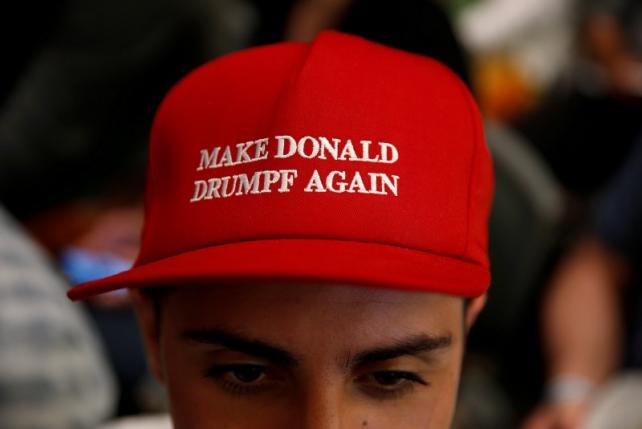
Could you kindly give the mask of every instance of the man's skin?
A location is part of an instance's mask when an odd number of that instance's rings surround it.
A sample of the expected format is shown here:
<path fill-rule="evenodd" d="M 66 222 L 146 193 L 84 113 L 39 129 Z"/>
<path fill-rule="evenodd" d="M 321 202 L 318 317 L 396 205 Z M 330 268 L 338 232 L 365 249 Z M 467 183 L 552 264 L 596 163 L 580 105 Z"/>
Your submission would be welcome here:
<path fill-rule="evenodd" d="M 133 289 L 132 293 L 146 342 L 150 364 L 158 379 L 167 387 L 174 425 L 176 429 L 237 428 L 266 429 L 301 428 L 401 428 L 448 429 L 454 413 L 466 335 L 485 302 L 485 295 L 471 300 L 465 310 L 462 297 L 340 284 L 282 282 L 238 283 L 177 287 L 164 294 L 157 307 L 147 294 Z"/>

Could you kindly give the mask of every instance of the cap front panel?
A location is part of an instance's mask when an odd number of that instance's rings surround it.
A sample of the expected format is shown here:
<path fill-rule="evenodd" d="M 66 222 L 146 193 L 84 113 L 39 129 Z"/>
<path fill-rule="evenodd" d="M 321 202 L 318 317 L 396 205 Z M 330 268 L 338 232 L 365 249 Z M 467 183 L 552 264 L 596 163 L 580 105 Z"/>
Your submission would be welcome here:
<path fill-rule="evenodd" d="M 218 244 L 275 238 L 311 238 L 383 243 L 467 260 L 471 173 L 480 137 L 476 130 L 478 118 L 463 87 L 454 75 L 436 62 L 372 44 L 360 39 L 346 45 L 344 36 L 327 32 L 311 45 L 289 44 L 278 50 L 261 48 L 220 60 L 192 74 L 171 93 L 158 115 L 152 140 L 152 161 L 150 177 L 153 199 L 148 195 L 147 224 L 139 264 L 184 252 Z"/>

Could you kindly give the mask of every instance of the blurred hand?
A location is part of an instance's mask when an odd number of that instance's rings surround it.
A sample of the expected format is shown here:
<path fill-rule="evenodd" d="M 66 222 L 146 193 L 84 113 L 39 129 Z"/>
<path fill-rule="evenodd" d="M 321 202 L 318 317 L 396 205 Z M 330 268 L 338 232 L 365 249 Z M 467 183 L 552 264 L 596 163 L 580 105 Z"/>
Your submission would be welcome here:
<path fill-rule="evenodd" d="M 598 13 L 588 19 L 585 26 L 584 39 L 589 55 L 603 71 L 608 83 L 615 92 L 639 96 L 642 94 L 642 61 L 630 48 L 621 24 L 613 16 Z"/>
<path fill-rule="evenodd" d="M 639 96 L 642 95 L 642 62 L 632 57 L 624 56 L 609 64 L 605 70 L 610 83 L 615 91 L 622 94 L 627 94 Z"/>
<path fill-rule="evenodd" d="M 583 401 L 581 402 L 565 402 L 540 405 L 526 420 L 522 426 L 522 429 L 582 429 L 590 408 L 589 401 Z"/>

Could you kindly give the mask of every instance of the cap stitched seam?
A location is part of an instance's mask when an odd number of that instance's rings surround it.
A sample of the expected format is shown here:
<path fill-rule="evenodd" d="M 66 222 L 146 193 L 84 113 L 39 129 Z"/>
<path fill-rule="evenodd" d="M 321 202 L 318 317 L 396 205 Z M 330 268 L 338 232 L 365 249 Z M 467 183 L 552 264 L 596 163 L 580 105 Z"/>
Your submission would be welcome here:
<path fill-rule="evenodd" d="M 464 255 L 469 255 L 470 239 L 470 233 L 472 197 L 472 189 L 477 165 L 478 147 L 480 144 L 480 129 L 472 103 L 471 96 L 467 91 L 463 91 L 466 98 L 469 115 L 474 129 L 472 137 L 473 143 L 473 152 L 471 160 L 470 174 L 468 182 L 467 197 L 466 231 L 466 239 L 463 252 Z M 463 85 L 460 81 L 460 87 Z"/>

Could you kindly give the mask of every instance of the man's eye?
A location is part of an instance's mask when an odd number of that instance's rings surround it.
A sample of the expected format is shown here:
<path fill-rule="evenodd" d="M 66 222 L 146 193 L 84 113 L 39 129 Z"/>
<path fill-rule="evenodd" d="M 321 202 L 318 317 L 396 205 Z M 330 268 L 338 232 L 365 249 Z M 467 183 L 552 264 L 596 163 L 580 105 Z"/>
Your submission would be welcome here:
<path fill-rule="evenodd" d="M 390 371 L 382 371 L 373 373 L 372 377 L 375 382 L 379 385 L 385 387 L 395 387 L 402 383 L 406 381 L 407 379 L 402 373 Z"/>
<path fill-rule="evenodd" d="M 429 384 L 423 380 L 420 376 L 412 372 L 406 371 L 376 371 L 369 375 L 375 383 L 382 387 L 389 388 L 394 388 L 406 382 L 417 383 L 424 385 Z"/>
<path fill-rule="evenodd" d="M 230 364 L 226 365 L 219 365 L 208 369 L 206 375 L 212 378 L 224 378 L 230 381 L 246 384 L 249 384 L 259 382 L 265 375 L 265 367 L 261 365 L 251 364 Z"/>
<path fill-rule="evenodd" d="M 266 366 L 254 364 L 230 364 L 226 365 L 219 365 L 209 368 L 204 375 L 215 380 L 226 390 L 232 393 L 239 394 L 244 394 L 255 393 L 266 387 L 267 370 Z"/>
<path fill-rule="evenodd" d="M 418 374 L 407 371 L 377 371 L 362 376 L 357 380 L 360 384 L 362 389 L 368 394 L 378 399 L 386 399 L 399 397 L 412 391 L 418 384 L 426 386 L 430 384 L 423 380 Z"/>
<path fill-rule="evenodd" d="M 264 367 L 257 365 L 239 365 L 229 370 L 229 375 L 234 377 L 235 381 L 238 381 L 242 383 L 252 383 L 260 381 L 265 375 L 265 371 Z"/>

